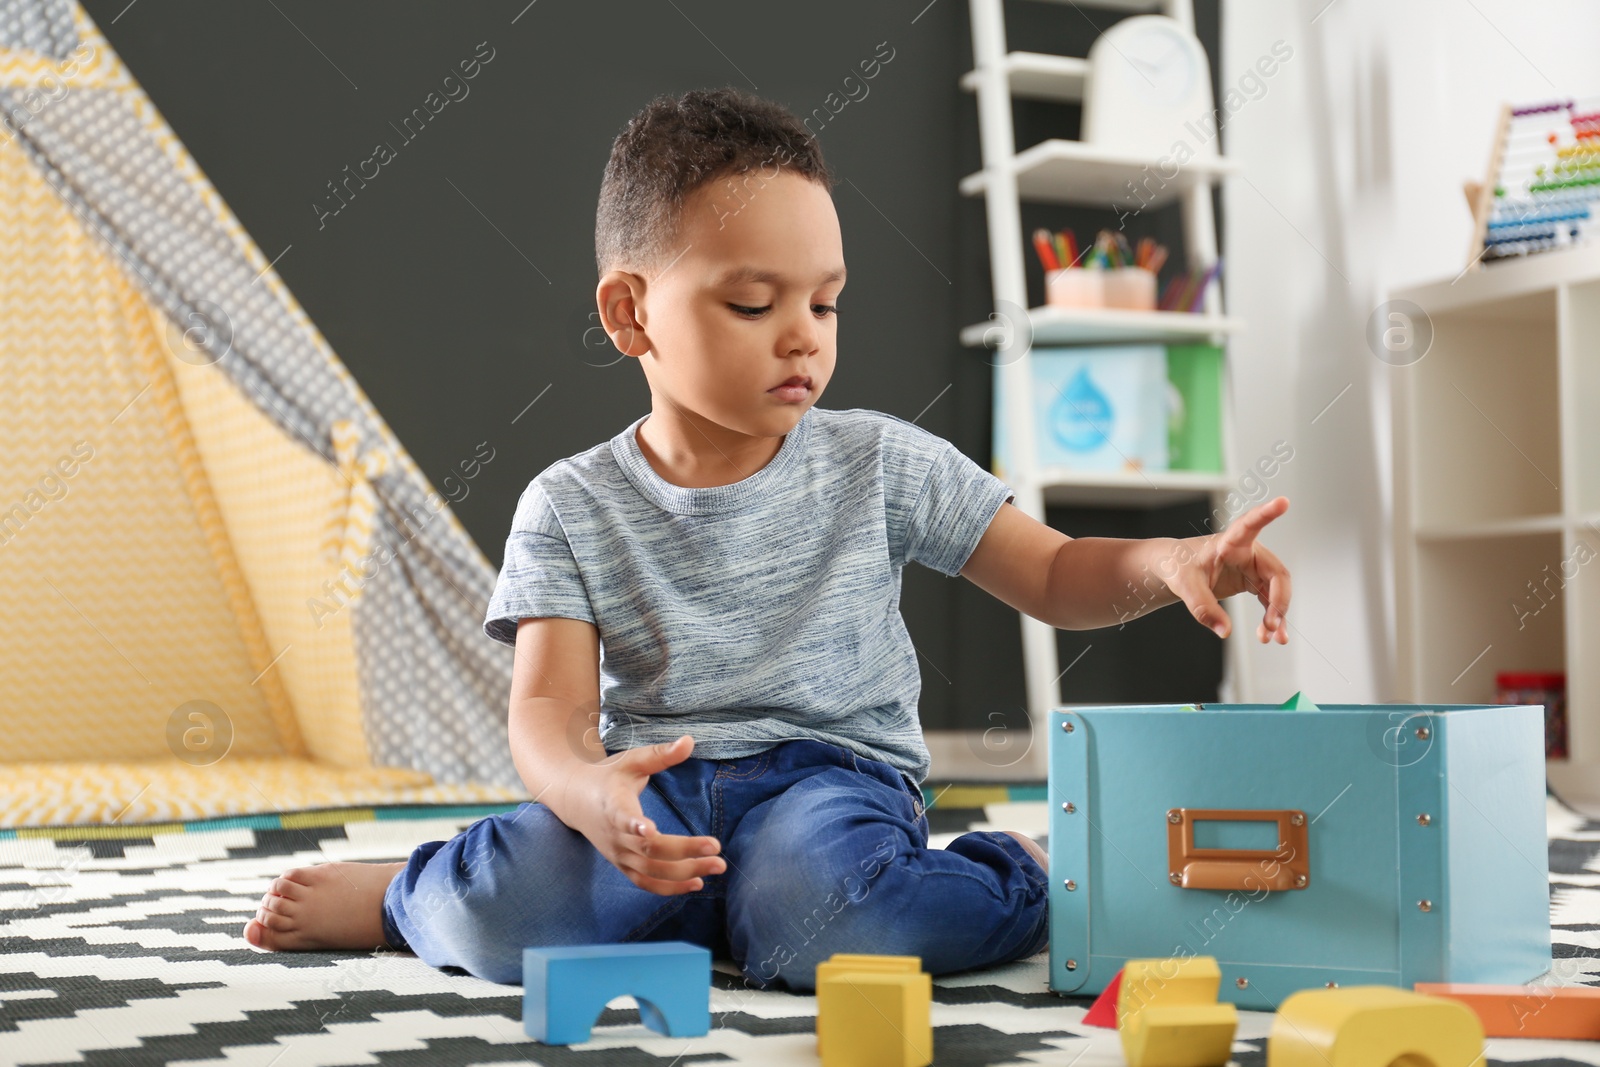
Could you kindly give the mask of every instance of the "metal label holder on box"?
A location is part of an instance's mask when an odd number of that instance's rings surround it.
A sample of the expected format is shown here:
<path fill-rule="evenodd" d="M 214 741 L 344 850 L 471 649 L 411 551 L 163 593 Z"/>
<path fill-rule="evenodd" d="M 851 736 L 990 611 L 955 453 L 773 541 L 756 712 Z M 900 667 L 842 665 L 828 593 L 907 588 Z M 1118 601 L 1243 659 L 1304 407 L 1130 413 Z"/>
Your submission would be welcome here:
<path fill-rule="evenodd" d="M 1409 988 L 1417 981 L 1522 984 L 1549 970 L 1551 957 L 1542 709 L 1535 705 L 1323 705 L 1312 711 L 1253 704 L 1066 706 L 1051 711 L 1049 739 L 1050 989 L 1072 995 L 1096 994 L 1130 958 L 1213 955 L 1223 971 L 1221 997 L 1243 1007 L 1272 1010 L 1294 991 L 1331 985 L 1383 984 Z"/>

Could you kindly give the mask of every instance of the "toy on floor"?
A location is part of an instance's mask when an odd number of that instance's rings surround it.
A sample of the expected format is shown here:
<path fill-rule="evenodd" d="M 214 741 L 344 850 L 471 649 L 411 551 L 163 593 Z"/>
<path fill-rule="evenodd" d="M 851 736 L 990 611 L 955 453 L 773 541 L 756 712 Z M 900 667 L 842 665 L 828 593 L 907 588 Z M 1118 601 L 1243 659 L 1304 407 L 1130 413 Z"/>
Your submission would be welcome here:
<path fill-rule="evenodd" d="M 921 972 L 921 957 L 860 954 L 834 953 L 829 959 L 819 964 L 815 972 L 814 985 L 820 990 L 823 979 L 827 976 L 848 971 L 864 971 L 916 974 Z M 823 1017 L 819 1000 L 819 1008 L 815 1025 L 817 1044 L 820 1053 L 822 1043 Z"/>
<path fill-rule="evenodd" d="M 1267 1067 L 1369 1067 L 1399 1063 L 1425 1063 L 1441 1067 L 1470 1067 L 1484 1055 L 1484 1033 L 1476 1015 L 1460 1002 L 1386 986 L 1372 986 L 1303 990 L 1284 999 L 1274 1020 L 1267 1045 Z"/>
<path fill-rule="evenodd" d="M 1600 1040 L 1600 989 L 1583 986 L 1490 985 L 1451 983 L 1419 983 L 1413 988 L 1416 993 L 1459 1001 L 1476 1014 L 1487 1036 L 1494 1037 Z"/>
<path fill-rule="evenodd" d="M 1384 984 L 1409 990 L 1417 981 L 1523 984 L 1551 969 L 1551 940 L 1543 718 L 1540 708 L 1526 705 L 1322 704 L 1312 711 L 1303 695 L 1289 704 L 1064 705 L 1048 716 L 1049 989 L 1092 999 L 1127 959 L 1212 954 L 1223 976 L 1217 999 L 1244 1009 L 1271 1011 L 1287 994 L 1328 985 Z"/>
<path fill-rule="evenodd" d="M 709 1009 L 711 954 L 707 948 L 682 941 L 636 943 L 536 947 L 524 948 L 524 1030 L 529 1036 L 544 1044 L 572 1044 L 589 1040 L 592 1026 L 608 1001 L 626 994 L 637 1002 L 640 1018 L 646 1027 L 668 1037 L 704 1036 L 710 1029 Z"/>
<path fill-rule="evenodd" d="M 1238 1017 L 1234 1004 L 1217 1002 L 1221 973 L 1215 957 L 1202 957 L 1129 960 L 1122 969 L 1117 1000 L 1117 1020 L 1125 1057 L 1130 1067 L 1221 1067 L 1228 1062 Z"/>
<path fill-rule="evenodd" d="M 836 954 L 816 967 L 817 1031 L 819 1050 L 824 1067 L 925 1067 L 932 1063 L 931 976 L 921 970 L 920 957 L 849 954 Z"/>
<path fill-rule="evenodd" d="M 1084 1025 L 1113 1029 L 1117 1029 L 1117 1006 L 1121 980 L 1123 971 L 1119 969 L 1108 982 L 1105 989 L 1095 1000 L 1081 1022 Z"/>

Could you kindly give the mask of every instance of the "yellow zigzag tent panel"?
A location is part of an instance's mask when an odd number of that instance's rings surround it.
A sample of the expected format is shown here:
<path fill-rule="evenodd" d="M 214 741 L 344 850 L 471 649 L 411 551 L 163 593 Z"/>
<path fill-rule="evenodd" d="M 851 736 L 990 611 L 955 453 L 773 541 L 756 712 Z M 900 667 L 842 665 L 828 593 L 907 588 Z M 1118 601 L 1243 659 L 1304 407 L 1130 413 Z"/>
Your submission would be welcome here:
<path fill-rule="evenodd" d="M 495 571 L 398 441 L 75 0 L 23 0 L 0 11 L 0 540 L 0 608 L 7 622 L 0 663 L 7 686 L 0 768 L 0 827 L 142 822 L 323 807 L 525 800 L 505 739 L 511 652 L 480 634 Z"/>

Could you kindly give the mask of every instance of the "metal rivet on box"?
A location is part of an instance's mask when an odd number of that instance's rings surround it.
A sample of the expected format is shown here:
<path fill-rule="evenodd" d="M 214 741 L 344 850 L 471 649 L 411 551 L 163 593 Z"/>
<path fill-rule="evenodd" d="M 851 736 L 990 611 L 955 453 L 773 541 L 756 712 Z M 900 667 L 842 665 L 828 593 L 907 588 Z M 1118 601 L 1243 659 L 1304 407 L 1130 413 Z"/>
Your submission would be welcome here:
<path fill-rule="evenodd" d="M 1071 733 L 1076 729 L 1071 721 L 1063 721 L 1062 726 L 1064 732 Z"/>
<path fill-rule="evenodd" d="M 1065 963 L 1066 969 L 1070 971 L 1076 970 L 1077 964 L 1074 959 L 1068 959 Z"/>
<path fill-rule="evenodd" d="M 1431 823 L 1431 816 L 1427 813 L 1420 813 L 1416 818 L 1417 823 L 1421 826 L 1429 826 Z"/>
<path fill-rule="evenodd" d="M 1075 891 L 1077 884 L 1074 880 L 1067 879 L 1064 884 L 1066 889 L 1069 891 Z"/>
<path fill-rule="evenodd" d="M 1431 730 L 1427 727 L 1418 727 L 1415 732 L 1415 736 L 1420 740 L 1427 740 L 1431 735 Z"/>
<path fill-rule="evenodd" d="M 1169 880 L 1173 885 L 1181 884 L 1181 875 L 1177 872 L 1169 872 Z"/>
<path fill-rule="evenodd" d="M 1177 824 L 1182 822 L 1182 814 L 1176 810 L 1170 810 L 1167 816 L 1169 823 Z"/>
<path fill-rule="evenodd" d="M 1298 812 L 1290 816 L 1290 821 L 1291 825 L 1298 826 L 1303 825 L 1305 821 L 1305 817 L 1303 813 Z"/>
<path fill-rule="evenodd" d="M 1075 804 L 1069 801 L 1063 803 L 1062 808 L 1065 813 L 1070 814 L 1075 813 L 1076 809 Z"/>
<path fill-rule="evenodd" d="M 1330 980 L 1325 983 L 1326 988 L 1339 988 L 1339 984 L 1335 981 Z"/>
<path fill-rule="evenodd" d="M 1431 901 L 1427 899 L 1423 899 L 1418 901 L 1419 910 L 1423 912 L 1431 912 L 1433 906 Z"/>
<path fill-rule="evenodd" d="M 1249 983 L 1247 978 L 1242 976 L 1235 979 L 1236 988 L 1243 989 L 1248 987 Z"/>
<path fill-rule="evenodd" d="M 1300 875 L 1295 878 L 1294 884 L 1298 888 L 1303 888 L 1309 883 L 1306 875 Z"/>

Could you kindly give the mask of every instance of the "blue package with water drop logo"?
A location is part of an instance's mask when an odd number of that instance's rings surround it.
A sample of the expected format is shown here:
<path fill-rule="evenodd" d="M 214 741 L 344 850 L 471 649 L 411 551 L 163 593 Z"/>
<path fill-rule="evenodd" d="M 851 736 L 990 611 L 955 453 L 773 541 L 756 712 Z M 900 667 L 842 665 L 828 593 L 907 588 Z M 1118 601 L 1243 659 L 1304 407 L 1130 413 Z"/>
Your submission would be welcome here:
<path fill-rule="evenodd" d="M 1075 471 L 1116 472 L 1168 470 L 1169 454 L 1167 418 L 1168 390 L 1165 348 L 1158 344 L 1036 348 L 1027 355 L 1032 364 L 1034 431 L 1037 467 Z M 995 473 L 1010 469 L 1000 390 L 996 388 Z"/>

